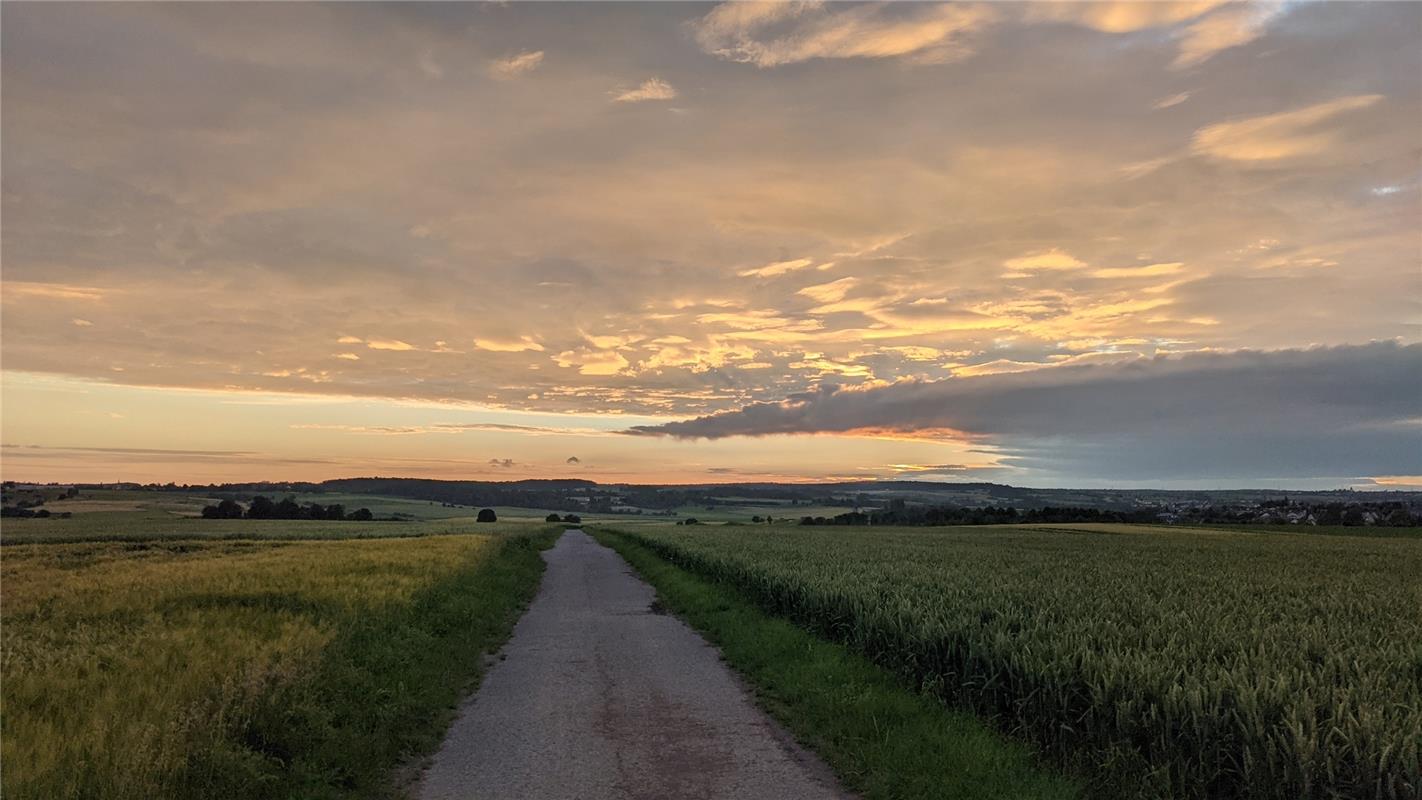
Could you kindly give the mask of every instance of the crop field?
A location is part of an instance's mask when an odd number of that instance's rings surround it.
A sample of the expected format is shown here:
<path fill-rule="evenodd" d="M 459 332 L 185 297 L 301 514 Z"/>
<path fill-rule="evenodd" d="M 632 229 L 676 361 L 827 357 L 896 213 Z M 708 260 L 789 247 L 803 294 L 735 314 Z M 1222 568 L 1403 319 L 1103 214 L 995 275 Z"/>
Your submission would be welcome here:
<path fill-rule="evenodd" d="M 1422 543 L 1413 538 L 1375 538 L 1136 529 L 1067 531 L 1018 528 L 680 528 L 630 528 L 623 534 L 691 572 L 731 586 L 766 610 L 851 647 L 953 706 L 972 710 L 1011 734 L 1033 742 L 1044 757 L 1083 776 L 1100 797 L 1416 798 L 1422 767 Z"/>
<path fill-rule="evenodd" d="M 472 535 L 401 539 L 325 541 L 160 541 L 144 543 L 14 544 L 3 551 L 3 794 L 14 798 L 311 797 L 383 796 L 390 793 L 389 772 L 402 759 L 436 741 L 441 719 L 479 669 L 479 655 L 503 639 L 543 568 L 536 549 L 551 537 Z"/>
<path fill-rule="evenodd" d="M 393 538 L 468 533 L 526 534 L 542 528 L 546 511 L 497 507 L 499 523 L 475 523 L 478 508 L 443 508 L 440 504 L 356 494 L 294 494 L 300 502 L 343 503 L 350 510 L 365 506 L 381 517 L 399 513 L 403 519 L 367 521 L 200 519 L 202 507 L 217 501 L 196 495 L 171 492 L 148 492 L 113 490 L 86 490 L 80 498 L 48 501 L 44 507 L 56 515 L 67 512 L 70 518 L 6 518 L 0 530 L 0 544 L 181 540 Z"/>
<path fill-rule="evenodd" d="M 673 520 L 691 518 L 695 518 L 702 522 L 736 522 L 749 523 L 755 515 L 763 518 L 767 516 L 785 520 L 796 520 L 805 515 L 831 517 L 854 509 L 846 506 L 770 504 L 749 502 L 744 504 L 723 504 L 710 507 L 692 505 L 680 506 L 674 509 L 677 515 Z"/>
<path fill-rule="evenodd" d="M 127 542 L 161 541 L 270 539 L 274 540 L 403 538 L 472 533 L 518 534 L 534 532 L 544 526 L 542 519 L 503 519 L 495 523 L 475 523 L 473 516 L 415 521 L 368 521 L 264 520 L 212 520 L 166 515 L 149 511 L 116 511 L 77 515 L 69 519 L 6 519 L 0 534 L 0 543 L 7 545 L 42 543 L 68 543 L 102 541 Z"/>

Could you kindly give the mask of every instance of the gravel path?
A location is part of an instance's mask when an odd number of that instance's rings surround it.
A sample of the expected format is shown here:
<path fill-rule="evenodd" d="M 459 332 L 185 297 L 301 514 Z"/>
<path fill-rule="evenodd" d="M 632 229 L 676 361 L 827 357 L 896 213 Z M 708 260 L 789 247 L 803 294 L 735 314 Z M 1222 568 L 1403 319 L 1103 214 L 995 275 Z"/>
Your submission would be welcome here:
<path fill-rule="evenodd" d="M 421 800 L 612 799 L 734 798 L 738 800 L 847 798 L 826 767 L 755 707 L 739 681 L 719 659 L 718 652 L 678 619 L 651 609 L 655 594 L 616 554 L 581 531 L 568 530 L 544 557 L 549 565 L 538 594 L 474 697 L 467 701 L 414 794 Z"/>

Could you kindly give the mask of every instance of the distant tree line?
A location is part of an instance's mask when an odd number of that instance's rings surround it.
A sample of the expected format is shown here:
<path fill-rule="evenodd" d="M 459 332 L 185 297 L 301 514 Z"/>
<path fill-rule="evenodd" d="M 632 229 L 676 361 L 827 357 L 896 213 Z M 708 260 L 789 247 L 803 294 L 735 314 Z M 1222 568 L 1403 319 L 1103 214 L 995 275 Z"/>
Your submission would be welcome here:
<path fill-rule="evenodd" d="M 206 519 L 262 519 L 285 520 L 371 521 L 375 517 L 368 508 L 360 508 L 350 513 L 346 512 L 344 505 L 337 503 L 324 506 L 317 503 L 298 504 L 291 496 L 276 502 L 262 494 L 253 497 L 246 508 L 234 500 L 225 499 L 216 504 L 204 507 L 202 517 Z"/>
<path fill-rule="evenodd" d="M 1284 524 L 1298 524 L 1328 526 L 1350 526 L 1411 527 L 1422 523 L 1422 509 L 1414 503 L 1399 501 L 1355 501 L 1303 502 L 1286 498 L 1261 502 L 1255 508 L 1243 508 L 1224 505 L 1211 505 L 1194 508 L 1173 509 L 1166 515 L 1173 523 Z"/>
<path fill-rule="evenodd" d="M 53 513 L 49 509 L 17 506 L 0 506 L 0 517 L 15 518 L 56 518 L 67 519 L 72 517 L 72 512 L 68 511 Z"/>
<path fill-rule="evenodd" d="M 1006 506 L 963 507 L 949 506 L 913 506 L 874 511 L 848 512 L 831 517 L 805 516 L 800 518 L 800 525 L 855 525 L 928 526 L 1100 522 L 1133 523 L 1158 522 L 1155 510 L 1119 511 L 1080 507 L 1046 507 L 1022 510 Z"/>
<path fill-rule="evenodd" d="M 1201 524 L 1301 524 L 1305 525 L 1411 527 L 1422 523 L 1422 515 L 1405 501 L 1301 503 L 1284 500 L 1251 507 L 1215 505 L 1188 508 L 1149 506 L 1128 510 L 1046 506 L 1034 509 L 1019 509 L 1008 506 L 963 507 L 957 506 L 909 506 L 894 501 L 886 509 L 848 512 L 831 517 L 805 516 L 800 518 L 800 525 L 873 525 L 922 526 L 1079 523 L 1083 522 Z"/>
<path fill-rule="evenodd" d="M 48 499 L 71 499 L 77 497 L 79 493 L 78 488 L 73 486 L 61 487 L 32 487 L 22 488 L 13 481 L 4 481 L 0 486 L 0 517 L 13 518 L 48 518 L 52 517 L 66 519 L 73 517 L 70 511 L 53 512 L 42 507 Z M 46 497 L 53 494 L 52 498 Z"/>

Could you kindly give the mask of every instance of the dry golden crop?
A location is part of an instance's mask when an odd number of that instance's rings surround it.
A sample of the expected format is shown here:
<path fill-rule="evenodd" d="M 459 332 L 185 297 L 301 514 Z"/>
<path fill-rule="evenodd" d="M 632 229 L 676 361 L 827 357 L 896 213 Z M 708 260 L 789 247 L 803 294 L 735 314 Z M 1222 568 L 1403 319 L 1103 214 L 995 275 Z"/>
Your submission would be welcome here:
<path fill-rule="evenodd" d="M 446 536 L 415 539 L 285 542 L 189 542 L 7 546 L 3 553 L 3 784 L 5 796 L 122 798 L 255 796 L 288 791 L 305 778 L 295 774 L 302 760 L 329 741 L 330 726 L 319 730 L 293 715 L 329 646 L 353 628 L 405 615 L 414 622 L 374 630 L 421 635 L 411 606 L 456 575 L 466 574 L 487 562 L 505 541 L 491 536 Z M 496 629 L 519 602 L 507 585 L 495 582 L 506 595 L 489 602 Z M 267 729 L 300 742 L 274 742 L 255 717 L 264 713 L 287 714 Z M 449 703 L 442 697 L 392 700 L 391 706 L 406 714 L 430 702 Z M 362 645 L 339 668 L 357 669 L 363 656 L 385 658 L 376 648 Z M 327 696 L 309 703 L 318 715 L 343 713 Z M 465 675 L 442 675 L 441 692 L 456 694 Z M 530 567 L 510 585 L 531 588 L 538 572 Z M 382 668 L 367 667 L 363 681 L 383 678 Z M 311 778 L 311 797 L 327 778 Z M 458 590 L 461 601 L 483 588 Z M 437 601 L 426 615 L 447 613 Z M 389 734 L 377 726 L 366 738 Z M 379 698 L 355 698 L 368 706 Z"/>

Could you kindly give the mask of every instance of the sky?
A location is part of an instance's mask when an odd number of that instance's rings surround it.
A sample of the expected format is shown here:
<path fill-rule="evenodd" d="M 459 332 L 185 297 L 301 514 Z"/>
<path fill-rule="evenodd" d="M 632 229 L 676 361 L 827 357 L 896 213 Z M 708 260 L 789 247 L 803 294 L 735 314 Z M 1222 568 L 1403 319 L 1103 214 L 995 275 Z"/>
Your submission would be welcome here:
<path fill-rule="evenodd" d="M 1220 3 L 1185 3 L 89 4 L 4 3 L 0 47 L 0 469 L 6 479 L 72 481 L 317 480 L 366 474 L 501 480 L 560 477 L 663 483 L 768 480 L 915 479 L 1087 487 L 1422 487 L 1422 47 L 1422 3 Z"/>

